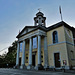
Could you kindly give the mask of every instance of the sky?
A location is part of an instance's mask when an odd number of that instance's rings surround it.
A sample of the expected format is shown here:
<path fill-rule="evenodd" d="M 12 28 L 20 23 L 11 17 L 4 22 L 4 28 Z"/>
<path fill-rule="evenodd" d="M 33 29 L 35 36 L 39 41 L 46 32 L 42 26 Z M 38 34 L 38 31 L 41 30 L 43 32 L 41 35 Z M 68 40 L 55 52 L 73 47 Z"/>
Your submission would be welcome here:
<path fill-rule="evenodd" d="M 0 51 L 7 47 L 11 46 L 12 42 L 14 42 L 16 39 L 17 41 L 16 37 L 19 32 L 20 29 L 20 31 L 26 26 L 33 26 L 34 24 L 34 18 L 37 12 L 38 12 L 38 8 L 42 8 L 39 10 L 44 13 L 44 15 L 46 18 L 46 25 L 47 27 L 52 25 L 61 21 L 60 16 L 59 10 L 59 6 L 61 6 L 63 19 L 65 22 L 74 27 L 75 27 L 75 0 L 0 0 Z M 0 54 L 2 54 L 6 51 L 8 50 L 6 48 L 4 51 L 0 52 Z"/>

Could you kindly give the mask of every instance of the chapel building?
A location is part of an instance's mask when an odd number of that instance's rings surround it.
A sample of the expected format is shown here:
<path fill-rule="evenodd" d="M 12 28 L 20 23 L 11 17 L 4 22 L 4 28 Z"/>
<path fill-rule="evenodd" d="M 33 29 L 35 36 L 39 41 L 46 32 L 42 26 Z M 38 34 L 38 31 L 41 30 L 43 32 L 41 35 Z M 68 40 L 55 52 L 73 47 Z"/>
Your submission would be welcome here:
<path fill-rule="evenodd" d="M 71 66 L 75 66 L 75 28 L 73 27 L 72 27 L 63 21 L 60 22 L 55 24 L 48 27 L 46 27 L 46 18 L 42 12 L 38 12 L 34 18 L 34 26 L 25 26 L 21 32 L 17 35 L 18 40 L 17 47 L 17 51 L 16 64 L 16 68 L 18 68 L 25 69 L 23 68 L 30 69 L 37 69 L 35 70 L 50 68 L 57 68 L 61 69 L 64 65 L 65 67 L 65 69 L 70 69 Z"/>

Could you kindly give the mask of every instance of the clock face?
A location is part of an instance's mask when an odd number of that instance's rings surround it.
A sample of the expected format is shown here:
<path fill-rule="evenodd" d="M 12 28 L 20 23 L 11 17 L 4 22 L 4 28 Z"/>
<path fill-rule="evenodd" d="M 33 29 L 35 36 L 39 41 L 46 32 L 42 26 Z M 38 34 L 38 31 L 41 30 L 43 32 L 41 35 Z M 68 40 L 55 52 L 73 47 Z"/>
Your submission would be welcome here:
<path fill-rule="evenodd" d="M 37 48 L 37 37 L 36 37 L 34 38 L 33 39 L 33 49 Z"/>

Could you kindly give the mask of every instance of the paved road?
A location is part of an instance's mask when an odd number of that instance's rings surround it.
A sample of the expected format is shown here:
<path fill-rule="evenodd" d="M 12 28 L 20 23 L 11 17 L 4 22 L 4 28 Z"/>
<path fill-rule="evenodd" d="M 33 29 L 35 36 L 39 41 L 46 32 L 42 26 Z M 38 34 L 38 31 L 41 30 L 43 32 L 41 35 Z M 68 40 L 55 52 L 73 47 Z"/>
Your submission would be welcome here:
<path fill-rule="evenodd" d="M 28 71 L 24 70 L 12 69 L 0 69 L 0 75 L 75 75 L 74 73 L 69 73 L 57 72 L 44 71 Z"/>

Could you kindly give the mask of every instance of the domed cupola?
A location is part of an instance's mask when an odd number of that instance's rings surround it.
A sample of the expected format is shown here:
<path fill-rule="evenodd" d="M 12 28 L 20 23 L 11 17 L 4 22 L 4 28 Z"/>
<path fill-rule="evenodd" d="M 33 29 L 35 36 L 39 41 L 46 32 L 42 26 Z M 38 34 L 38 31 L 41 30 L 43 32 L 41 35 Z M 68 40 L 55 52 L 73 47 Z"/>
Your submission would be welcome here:
<path fill-rule="evenodd" d="M 35 15 L 38 16 L 42 16 L 42 18 L 44 14 L 42 12 L 39 12 Z"/>
<path fill-rule="evenodd" d="M 36 17 L 34 17 L 34 23 L 35 21 L 34 25 L 37 26 L 35 25 L 40 25 L 45 26 L 45 24 L 46 16 L 45 18 L 43 13 L 39 11 L 36 15 Z"/>

